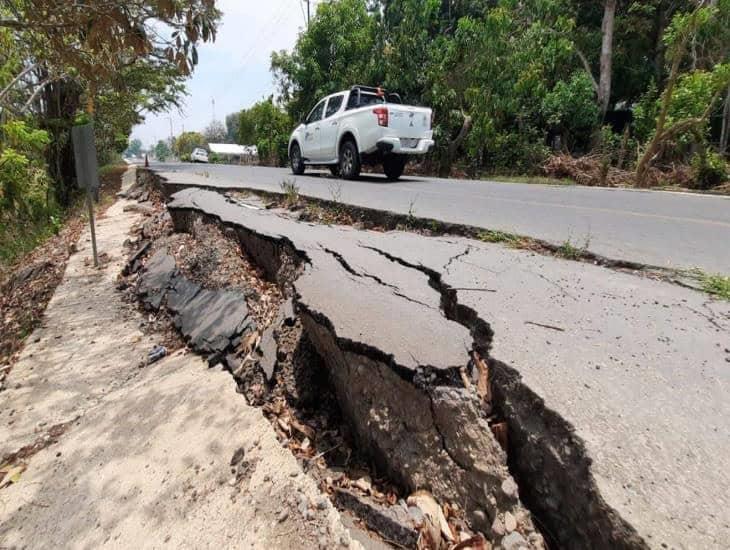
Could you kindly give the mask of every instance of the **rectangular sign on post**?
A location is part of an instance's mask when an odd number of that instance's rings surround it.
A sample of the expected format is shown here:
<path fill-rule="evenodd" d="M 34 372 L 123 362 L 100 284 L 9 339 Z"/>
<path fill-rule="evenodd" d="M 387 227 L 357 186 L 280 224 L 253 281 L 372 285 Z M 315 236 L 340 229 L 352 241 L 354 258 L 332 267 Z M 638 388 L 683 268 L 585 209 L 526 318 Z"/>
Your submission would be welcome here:
<path fill-rule="evenodd" d="M 86 191 L 86 200 L 88 209 L 91 235 L 94 266 L 98 268 L 98 260 L 95 230 L 92 193 L 95 193 L 99 186 L 97 157 L 96 152 L 93 124 L 89 123 L 81 126 L 73 126 L 72 131 L 72 141 L 74 150 L 77 184 Z"/>
<path fill-rule="evenodd" d="M 75 163 L 78 186 L 93 192 L 97 190 L 99 186 L 97 158 L 93 125 L 89 123 L 81 126 L 74 126 L 72 129 L 72 139 L 75 157 Z"/>

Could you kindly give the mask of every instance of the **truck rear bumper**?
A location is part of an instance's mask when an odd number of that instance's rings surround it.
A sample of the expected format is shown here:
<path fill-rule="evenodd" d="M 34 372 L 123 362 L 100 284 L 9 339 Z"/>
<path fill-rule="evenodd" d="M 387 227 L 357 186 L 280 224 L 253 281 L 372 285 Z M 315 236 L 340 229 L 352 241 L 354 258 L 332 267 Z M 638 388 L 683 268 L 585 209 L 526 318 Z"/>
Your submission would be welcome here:
<path fill-rule="evenodd" d="M 376 143 L 377 149 L 383 153 L 418 155 L 422 155 L 427 153 L 434 147 L 435 143 L 433 139 L 419 139 L 417 145 L 413 147 L 406 146 L 398 137 L 385 137 L 379 139 Z"/>

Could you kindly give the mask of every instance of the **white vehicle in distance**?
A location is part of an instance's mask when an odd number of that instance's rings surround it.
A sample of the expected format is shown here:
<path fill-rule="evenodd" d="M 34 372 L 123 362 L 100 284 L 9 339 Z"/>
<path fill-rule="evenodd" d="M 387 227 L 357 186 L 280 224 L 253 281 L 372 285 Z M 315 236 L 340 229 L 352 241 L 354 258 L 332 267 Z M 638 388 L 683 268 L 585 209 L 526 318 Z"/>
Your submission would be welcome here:
<path fill-rule="evenodd" d="M 396 180 L 401 176 L 409 156 L 426 154 L 434 147 L 431 108 L 403 105 L 398 94 L 388 93 L 380 88 L 354 86 L 349 90 L 332 94 L 319 101 L 306 118 L 292 133 L 289 143 L 289 156 L 293 173 L 302 174 L 307 166 L 328 166 L 333 175 L 339 175 L 346 179 L 354 179 L 359 176 L 362 165 L 382 164 L 387 179 Z"/>
<path fill-rule="evenodd" d="M 201 148 L 195 148 L 192 152 L 190 157 L 192 162 L 208 163 L 209 161 L 208 153 L 205 149 Z"/>

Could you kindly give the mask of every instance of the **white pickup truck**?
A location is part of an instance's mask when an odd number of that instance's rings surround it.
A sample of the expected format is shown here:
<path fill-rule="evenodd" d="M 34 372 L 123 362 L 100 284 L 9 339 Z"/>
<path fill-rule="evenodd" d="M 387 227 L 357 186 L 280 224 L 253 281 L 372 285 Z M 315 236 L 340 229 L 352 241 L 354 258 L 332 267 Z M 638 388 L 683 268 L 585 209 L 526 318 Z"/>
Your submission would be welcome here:
<path fill-rule="evenodd" d="M 349 90 L 329 95 L 317 103 L 303 123 L 298 126 L 291 135 L 288 148 L 293 174 L 302 174 L 306 166 L 315 165 L 328 166 L 333 174 L 349 179 L 358 178 L 362 164 L 382 164 L 387 178 L 394 180 L 400 177 L 410 155 L 424 155 L 433 148 L 432 109 L 401 104 L 398 94 L 389 94 L 379 88 L 355 86 Z"/>

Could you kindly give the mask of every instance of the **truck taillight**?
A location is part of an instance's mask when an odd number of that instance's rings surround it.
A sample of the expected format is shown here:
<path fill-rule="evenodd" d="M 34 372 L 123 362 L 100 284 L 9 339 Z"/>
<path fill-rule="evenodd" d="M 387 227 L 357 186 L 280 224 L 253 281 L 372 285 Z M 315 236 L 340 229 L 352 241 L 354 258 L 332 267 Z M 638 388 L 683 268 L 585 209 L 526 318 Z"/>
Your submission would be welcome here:
<path fill-rule="evenodd" d="M 377 107 L 373 109 L 373 113 L 377 116 L 378 125 L 381 126 L 387 127 L 389 122 L 389 113 L 387 107 Z"/>

